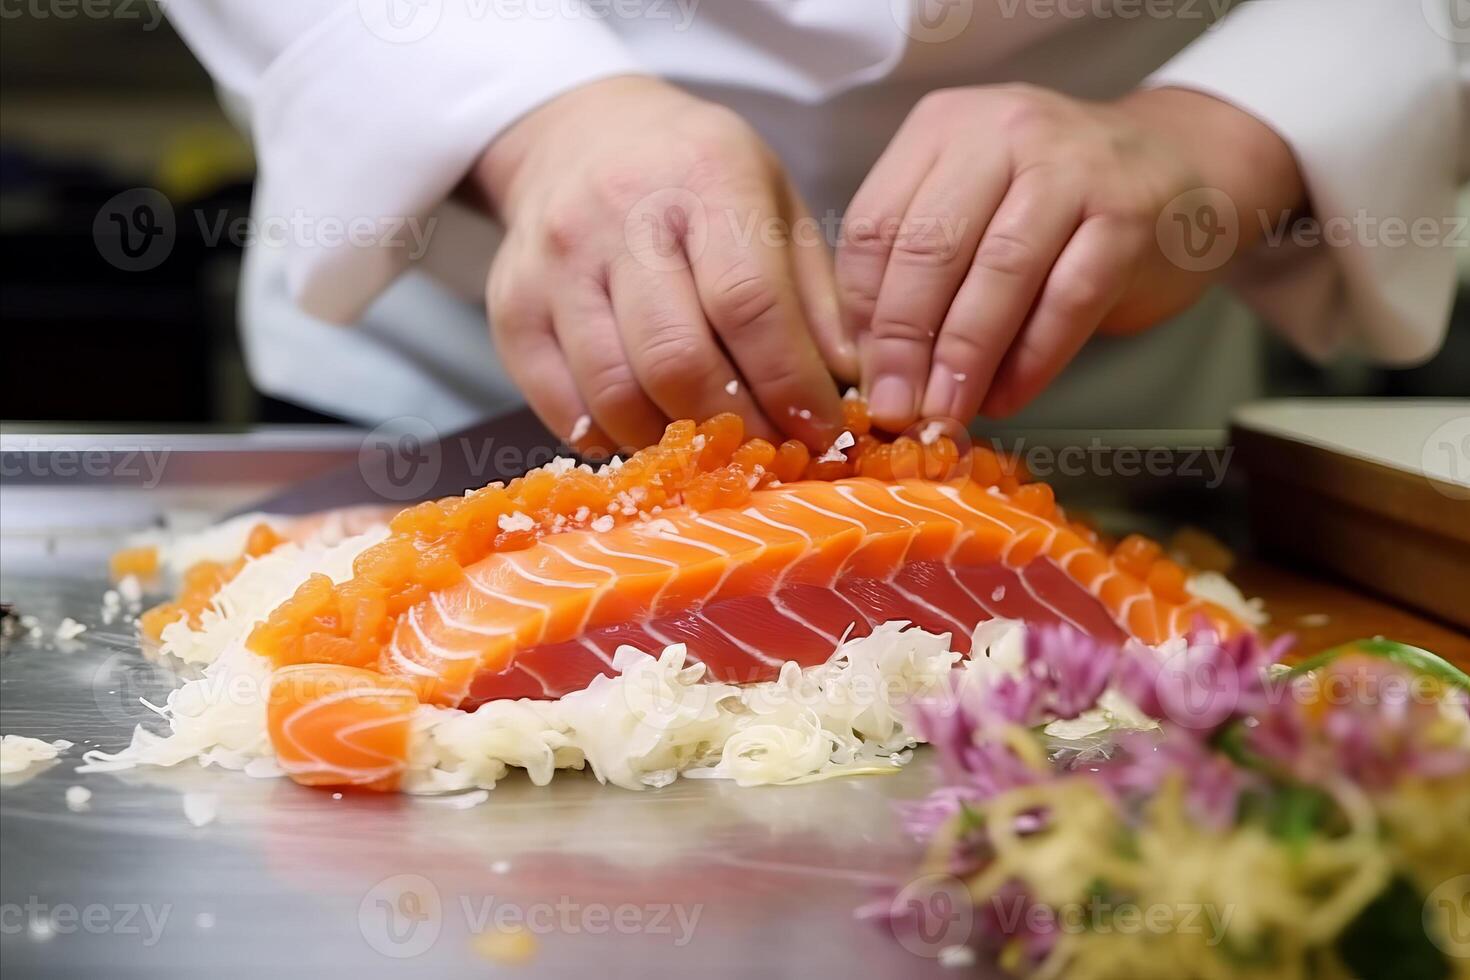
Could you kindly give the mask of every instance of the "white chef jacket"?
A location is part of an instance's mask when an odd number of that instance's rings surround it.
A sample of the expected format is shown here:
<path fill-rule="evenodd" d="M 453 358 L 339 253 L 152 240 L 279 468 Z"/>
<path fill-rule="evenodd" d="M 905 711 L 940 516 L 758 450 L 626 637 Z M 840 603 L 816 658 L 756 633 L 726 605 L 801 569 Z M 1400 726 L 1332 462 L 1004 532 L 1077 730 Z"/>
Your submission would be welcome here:
<path fill-rule="evenodd" d="M 1385 363 L 1410 363 L 1430 355 L 1442 340 L 1455 285 L 1456 187 L 1467 173 L 1470 27 L 1450 19 L 1449 0 L 1248 0 L 1225 12 L 1230 0 L 171 0 L 166 12 L 251 132 L 260 164 L 253 217 L 295 229 L 253 242 L 243 270 L 241 315 L 251 375 L 266 392 L 366 423 L 413 415 L 447 428 L 467 423 L 519 400 L 489 345 L 482 286 L 499 235 L 493 222 L 448 198 L 484 149 L 508 124 L 559 93 L 600 78 L 636 72 L 657 75 L 738 111 L 772 144 L 816 215 L 839 215 L 904 117 L 924 92 L 947 86 L 1026 81 L 1081 97 L 1110 98 L 1143 84 L 1184 86 L 1225 99 L 1273 126 L 1298 156 L 1315 216 L 1341 233 L 1335 247 L 1258 249 L 1233 266 L 1233 291 L 1314 359 L 1349 350 Z M 1025 419 L 1035 425 L 1217 425 L 1230 404 L 1254 393 L 1256 337 L 1224 296 L 1211 295 L 1193 317 L 1132 338 L 1096 338 Z M 1389 240 L 1383 220 L 1441 222 L 1438 242 Z M 413 245 L 413 231 L 428 232 L 423 255 Z"/>

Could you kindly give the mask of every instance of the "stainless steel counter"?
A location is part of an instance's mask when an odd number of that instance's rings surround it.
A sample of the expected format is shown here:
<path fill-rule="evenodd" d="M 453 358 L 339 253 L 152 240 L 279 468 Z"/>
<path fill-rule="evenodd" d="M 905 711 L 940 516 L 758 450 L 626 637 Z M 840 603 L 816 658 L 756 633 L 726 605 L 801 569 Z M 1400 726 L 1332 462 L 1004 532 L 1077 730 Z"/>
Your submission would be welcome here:
<path fill-rule="evenodd" d="M 196 766 L 79 777 L 73 770 L 83 749 L 122 747 L 134 723 L 152 717 L 136 698 L 160 698 L 174 678 L 141 657 L 125 623 L 100 624 L 105 557 L 127 528 L 147 523 L 162 500 L 235 506 L 242 486 L 213 485 L 204 496 L 185 488 L 9 486 L 0 491 L 0 596 L 43 624 L 45 640 L 9 640 L 0 659 L 0 732 L 77 742 L 60 760 L 5 779 L 0 791 L 0 963 L 6 976 L 163 975 L 365 975 L 413 970 L 445 975 L 666 977 L 683 976 L 948 976 L 929 947 L 913 953 L 852 913 L 882 885 L 900 880 L 917 862 L 919 848 L 899 830 L 892 803 L 921 796 L 934 778 L 926 752 L 900 775 L 745 790 L 712 781 L 681 781 L 663 790 L 634 793 L 600 785 L 590 776 L 565 773 L 544 789 L 513 777 L 472 810 L 397 796 L 333 794 Z M 214 821 L 196 828 L 185 816 L 184 794 L 210 794 L 218 808 Z M 51 634 L 64 615 L 89 626 L 77 640 L 58 643 Z M 76 813 L 65 798 L 72 785 L 92 791 Z"/>

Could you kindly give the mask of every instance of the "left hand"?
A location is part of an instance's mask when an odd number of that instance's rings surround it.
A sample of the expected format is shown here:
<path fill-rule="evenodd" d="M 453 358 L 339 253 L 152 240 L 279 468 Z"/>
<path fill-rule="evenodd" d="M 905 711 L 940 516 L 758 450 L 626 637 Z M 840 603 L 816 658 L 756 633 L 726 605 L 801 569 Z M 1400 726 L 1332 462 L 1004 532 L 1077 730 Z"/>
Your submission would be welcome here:
<path fill-rule="evenodd" d="M 1238 214 L 1238 255 L 1263 235 L 1257 210 L 1274 220 L 1301 205 L 1301 176 L 1288 146 L 1257 118 L 1209 96 L 1181 89 L 1142 90 L 1114 103 L 1088 103 L 1029 86 L 1005 85 L 932 92 L 915 107 L 863 184 L 847 212 L 837 256 L 837 284 L 849 330 L 859 334 L 864 388 L 875 423 L 896 432 L 920 416 L 968 420 L 978 412 L 1009 415 L 1038 395 L 1095 331 L 1130 332 L 1148 327 L 1192 304 L 1223 271 L 1171 261 L 1159 236 L 1160 217 L 1184 195 L 1207 187 L 1225 195 Z"/>

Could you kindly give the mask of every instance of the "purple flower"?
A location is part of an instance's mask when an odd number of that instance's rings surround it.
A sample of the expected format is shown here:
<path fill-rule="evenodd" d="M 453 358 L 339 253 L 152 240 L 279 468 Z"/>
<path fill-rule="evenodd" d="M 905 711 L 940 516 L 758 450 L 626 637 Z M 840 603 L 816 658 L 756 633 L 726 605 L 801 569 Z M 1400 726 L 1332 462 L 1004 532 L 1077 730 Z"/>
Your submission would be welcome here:
<path fill-rule="evenodd" d="M 1177 780 L 1183 785 L 1185 804 L 1192 817 L 1202 825 L 1214 830 L 1222 830 L 1232 825 L 1236 819 L 1240 798 L 1244 792 L 1262 784 L 1258 776 L 1237 766 L 1231 759 L 1209 748 L 1190 730 L 1170 726 L 1162 738 L 1144 733 L 1136 733 L 1119 737 L 1119 755 L 1095 771 L 1096 778 L 1134 813 L 1170 780 Z"/>
<path fill-rule="evenodd" d="M 1251 750 L 1299 781 L 1320 784 L 1338 773 L 1370 789 L 1385 789 L 1406 776 L 1441 778 L 1470 772 L 1470 753 L 1460 744 L 1444 739 L 1445 723 L 1438 704 L 1439 690 L 1411 671 L 1390 661 L 1364 655 L 1341 658 L 1315 677 L 1299 677 L 1283 689 L 1287 696 L 1274 698 L 1259 711 L 1247 743 Z"/>
<path fill-rule="evenodd" d="M 1038 625 L 1027 629 L 1025 647 L 1026 657 L 1025 670 L 1038 689 L 1037 705 L 1047 716 L 1033 720 L 1032 724 L 1045 723 L 1053 718 L 1072 719 L 1094 706 L 1112 678 L 1119 654 L 1115 646 L 1095 640 L 1067 625 Z"/>
<path fill-rule="evenodd" d="M 1118 689 L 1146 715 L 1203 733 L 1215 731 L 1234 718 L 1257 711 L 1270 700 L 1265 669 L 1280 658 L 1294 641 L 1287 636 L 1265 646 L 1254 633 L 1245 633 L 1223 642 L 1215 631 L 1202 622 L 1189 632 L 1183 647 L 1161 659 L 1155 651 L 1131 642 L 1121 653 L 1113 676 Z"/>

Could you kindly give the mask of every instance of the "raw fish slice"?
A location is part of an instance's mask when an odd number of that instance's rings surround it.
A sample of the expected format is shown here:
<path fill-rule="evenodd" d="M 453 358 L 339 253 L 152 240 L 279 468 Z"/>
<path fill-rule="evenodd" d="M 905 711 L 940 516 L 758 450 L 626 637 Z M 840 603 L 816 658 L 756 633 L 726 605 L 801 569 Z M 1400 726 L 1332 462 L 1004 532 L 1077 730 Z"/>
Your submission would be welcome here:
<path fill-rule="evenodd" d="M 549 697 L 564 694 L 603 671 L 591 650 L 568 648 L 566 665 L 539 652 L 612 627 L 643 626 L 639 649 L 681 638 L 714 639 L 707 655 L 713 678 L 749 681 L 774 677 L 784 661 L 817 662 L 829 655 L 842 631 L 897 619 L 952 636 L 963 651 L 976 623 L 993 616 L 1071 624 L 1093 635 L 1114 639 L 1126 634 L 1154 644 L 1176 634 L 1199 612 L 1229 632 L 1239 628 L 1224 612 L 1192 599 L 1171 603 L 1061 522 L 1031 513 L 980 487 L 855 478 L 829 482 L 803 482 L 755 492 L 739 512 L 670 509 L 651 522 L 617 527 L 605 533 L 578 531 L 552 536 L 523 551 L 497 554 L 466 570 L 464 583 L 436 592 L 405 615 L 384 652 L 379 669 L 411 681 L 422 700 L 453 705 L 470 696 L 504 696 L 527 689 L 512 668 L 520 654 L 535 652 L 527 669 Z M 475 682 L 481 673 L 505 678 L 506 684 Z M 1087 581 L 1075 580 L 1064 567 L 1080 568 Z M 696 659 L 707 654 L 691 642 Z"/>
<path fill-rule="evenodd" d="M 272 674 L 267 705 L 268 730 L 280 765 L 295 781 L 308 785 L 347 785 L 379 790 L 393 790 L 407 765 L 411 720 L 420 705 L 411 688 L 402 682 L 365 669 L 335 665 L 309 664 L 283 667 Z"/>

